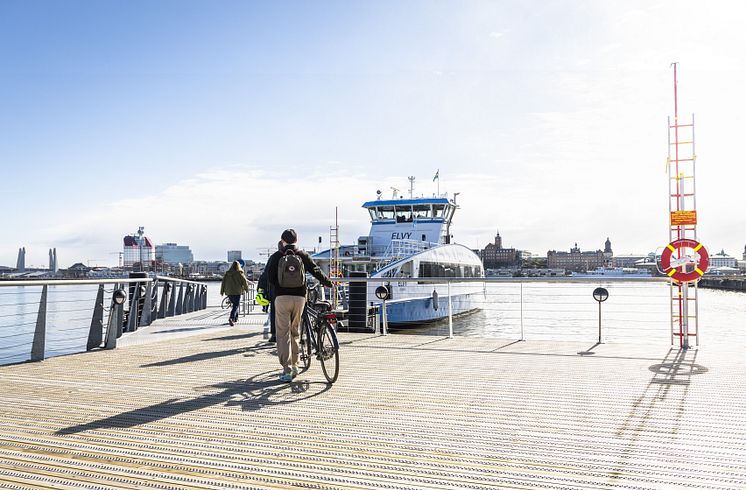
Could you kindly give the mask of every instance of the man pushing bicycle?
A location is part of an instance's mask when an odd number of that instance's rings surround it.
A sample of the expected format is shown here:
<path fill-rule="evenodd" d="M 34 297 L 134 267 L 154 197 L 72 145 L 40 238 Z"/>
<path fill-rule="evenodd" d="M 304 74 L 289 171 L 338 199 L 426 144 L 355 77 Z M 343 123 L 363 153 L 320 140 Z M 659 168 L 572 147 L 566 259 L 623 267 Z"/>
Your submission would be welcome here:
<path fill-rule="evenodd" d="M 265 271 L 274 293 L 274 297 L 277 349 L 279 361 L 282 367 L 282 373 L 279 378 L 282 382 L 290 382 L 298 373 L 297 365 L 299 349 L 298 340 L 300 333 L 299 329 L 305 305 L 307 292 L 305 276 L 307 271 L 327 287 L 332 287 L 332 283 L 306 252 L 296 247 L 297 239 L 297 233 L 292 229 L 286 229 L 281 236 L 282 248 L 269 257 Z"/>

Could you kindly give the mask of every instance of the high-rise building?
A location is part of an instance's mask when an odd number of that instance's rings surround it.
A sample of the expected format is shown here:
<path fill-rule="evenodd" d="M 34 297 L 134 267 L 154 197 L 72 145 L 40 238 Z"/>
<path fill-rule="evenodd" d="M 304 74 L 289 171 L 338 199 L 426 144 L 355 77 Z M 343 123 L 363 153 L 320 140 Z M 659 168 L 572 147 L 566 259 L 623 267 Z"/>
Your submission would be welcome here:
<path fill-rule="evenodd" d="M 26 268 L 25 261 L 25 256 L 26 254 L 25 247 L 21 247 L 23 248 L 19 248 L 17 261 L 16 270 L 19 272 L 25 272 Z"/>
<path fill-rule="evenodd" d="M 189 247 L 185 245 L 179 245 L 175 243 L 166 243 L 155 246 L 155 257 L 158 262 L 173 265 L 179 264 L 186 265 L 190 264 L 194 262 L 193 254 Z"/>
<path fill-rule="evenodd" d="M 136 235 L 129 235 L 124 237 L 124 248 L 123 253 L 124 267 L 142 270 L 154 267 L 155 261 L 155 249 L 150 239 L 144 236 L 144 228 L 140 227 Z"/>
<path fill-rule="evenodd" d="M 56 248 L 50 248 L 49 251 L 49 271 L 53 273 L 57 273 L 58 271 L 58 266 L 57 259 Z"/>
<path fill-rule="evenodd" d="M 242 259 L 242 251 L 240 250 L 231 250 L 227 251 L 227 261 L 230 262 L 237 261 Z"/>

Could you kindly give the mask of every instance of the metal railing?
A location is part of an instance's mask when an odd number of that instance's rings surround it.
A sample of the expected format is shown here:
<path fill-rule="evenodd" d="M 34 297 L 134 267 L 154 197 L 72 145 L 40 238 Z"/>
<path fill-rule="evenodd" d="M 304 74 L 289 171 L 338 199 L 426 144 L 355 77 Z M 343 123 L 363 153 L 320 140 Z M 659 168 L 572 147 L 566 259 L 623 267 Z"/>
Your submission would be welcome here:
<path fill-rule="evenodd" d="M 39 361 L 52 356 L 88 351 L 99 348 L 115 349 L 117 340 L 124 332 L 133 332 L 157 319 L 175 316 L 207 308 L 207 289 L 205 284 L 167 277 L 156 276 L 155 278 L 129 278 L 28 281 L 0 281 L 0 365 L 26 361 Z"/>
<path fill-rule="evenodd" d="M 517 338 L 582 340 L 599 338 L 599 303 L 592 297 L 595 287 L 603 286 L 609 290 L 609 300 L 604 302 L 602 319 L 605 338 L 615 341 L 634 341 L 643 337 L 668 340 L 670 331 L 669 307 L 670 295 L 668 278 L 652 278 L 601 276 L 590 278 L 563 277 L 475 278 L 346 278 L 343 282 L 349 285 L 350 307 L 345 325 L 360 330 L 388 334 L 388 321 L 394 320 L 392 313 L 402 308 L 415 308 L 415 302 L 419 302 L 419 306 L 432 309 L 426 322 L 414 322 L 417 333 L 449 336 L 460 335 L 492 336 Z M 379 285 L 390 285 L 391 297 L 384 302 L 377 300 L 371 306 L 372 292 Z M 357 309 L 363 301 L 365 310 L 362 314 Z M 402 331 L 412 331 L 399 326 Z"/>

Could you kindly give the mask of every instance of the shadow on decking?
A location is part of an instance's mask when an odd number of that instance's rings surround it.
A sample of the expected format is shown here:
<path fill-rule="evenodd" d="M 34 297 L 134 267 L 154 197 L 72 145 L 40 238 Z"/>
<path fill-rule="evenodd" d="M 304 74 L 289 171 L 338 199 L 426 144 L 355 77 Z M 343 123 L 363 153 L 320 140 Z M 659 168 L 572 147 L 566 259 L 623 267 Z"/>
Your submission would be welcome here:
<path fill-rule="evenodd" d="M 307 380 L 299 380 L 288 383 L 278 382 L 275 371 L 271 371 L 243 380 L 238 380 L 200 387 L 195 387 L 195 391 L 209 391 L 201 396 L 189 398 L 174 398 L 152 405 L 124 412 L 102 419 L 58 430 L 55 435 L 68 435 L 101 429 L 112 429 L 129 428 L 217 405 L 238 406 L 244 411 L 258 410 L 266 406 L 282 405 L 312 398 L 329 390 L 331 385 L 321 382 L 311 382 Z"/>

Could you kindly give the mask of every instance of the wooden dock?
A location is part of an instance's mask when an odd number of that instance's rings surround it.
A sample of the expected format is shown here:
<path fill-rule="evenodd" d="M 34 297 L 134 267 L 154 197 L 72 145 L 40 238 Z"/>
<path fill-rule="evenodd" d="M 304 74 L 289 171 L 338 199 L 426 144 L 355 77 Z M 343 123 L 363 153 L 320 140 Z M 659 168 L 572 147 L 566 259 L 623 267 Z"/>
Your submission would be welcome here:
<path fill-rule="evenodd" d="M 618 488 L 629 489 L 674 488 L 711 489 L 746 488 L 746 360 L 741 346 L 708 346 L 682 353 L 665 345 L 588 344 L 396 335 L 342 334 L 340 381 L 328 387 L 317 362 L 291 384 L 279 383 L 275 348 L 262 339 L 260 316 L 249 316 L 236 328 L 223 328 L 224 312 L 207 312 L 161 322 L 160 332 L 198 332 L 187 337 L 139 333 L 116 349 L 49 359 L 42 362 L 0 367 L 0 488 L 26 489 L 57 488 L 247 489 L 251 488 L 378 489 L 440 488 L 477 489 L 512 488 Z"/>

